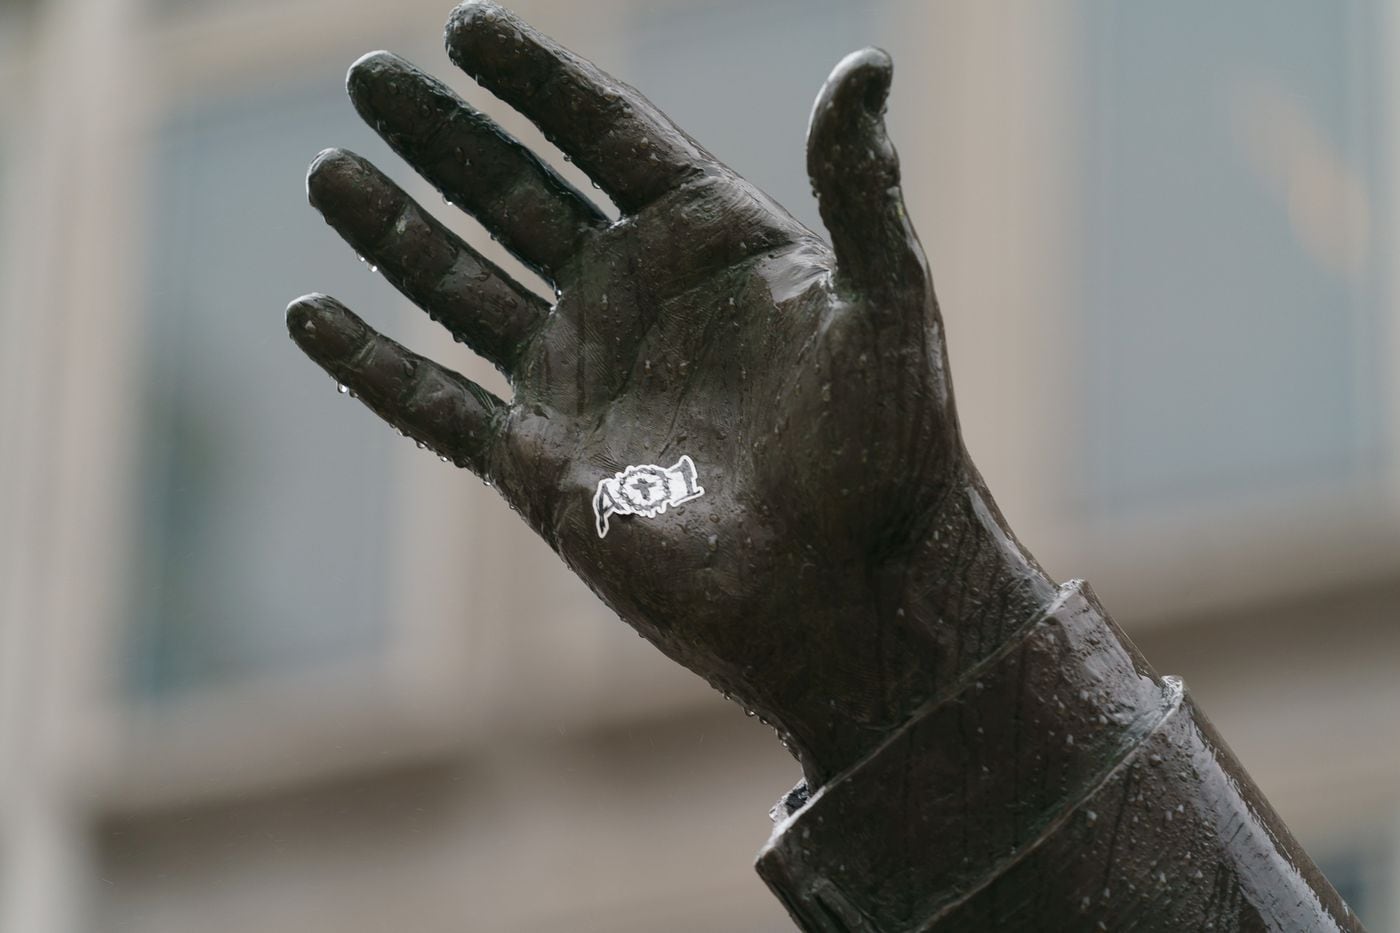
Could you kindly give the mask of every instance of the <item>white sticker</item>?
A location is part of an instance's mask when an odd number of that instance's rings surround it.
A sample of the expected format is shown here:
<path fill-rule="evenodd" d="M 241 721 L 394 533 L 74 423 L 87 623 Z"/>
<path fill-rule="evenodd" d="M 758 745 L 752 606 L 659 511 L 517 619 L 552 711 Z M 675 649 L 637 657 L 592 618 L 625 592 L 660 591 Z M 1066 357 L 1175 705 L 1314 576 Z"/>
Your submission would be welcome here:
<path fill-rule="evenodd" d="M 705 490 L 699 486 L 695 465 L 689 455 L 683 455 L 675 465 L 668 468 L 655 465 L 628 466 L 625 470 L 599 481 L 593 502 L 599 538 L 605 537 L 609 529 L 609 518 L 614 515 L 637 515 L 649 518 L 665 512 L 668 507 L 675 506 L 702 496 Z"/>

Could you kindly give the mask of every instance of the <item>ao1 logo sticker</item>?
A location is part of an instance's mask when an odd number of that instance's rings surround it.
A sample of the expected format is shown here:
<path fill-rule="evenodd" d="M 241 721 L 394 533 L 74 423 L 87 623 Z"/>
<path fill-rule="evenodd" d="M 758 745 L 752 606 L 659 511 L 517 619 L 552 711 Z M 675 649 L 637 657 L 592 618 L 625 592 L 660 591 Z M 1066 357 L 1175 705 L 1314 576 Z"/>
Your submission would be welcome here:
<path fill-rule="evenodd" d="M 676 506 L 701 496 L 706 492 L 699 484 L 695 465 L 689 455 L 683 455 L 675 465 L 668 467 L 653 465 L 630 466 L 608 478 L 599 481 L 593 500 L 597 531 L 600 538 L 605 537 L 609 529 L 609 518 L 614 515 L 637 515 L 649 518 L 665 512 L 668 507 Z"/>

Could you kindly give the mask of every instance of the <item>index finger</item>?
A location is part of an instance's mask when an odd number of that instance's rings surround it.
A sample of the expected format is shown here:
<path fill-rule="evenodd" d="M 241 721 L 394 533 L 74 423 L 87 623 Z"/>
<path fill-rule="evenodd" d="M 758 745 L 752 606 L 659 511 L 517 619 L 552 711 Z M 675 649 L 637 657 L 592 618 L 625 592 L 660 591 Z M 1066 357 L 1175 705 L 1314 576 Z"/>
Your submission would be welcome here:
<path fill-rule="evenodd" d="M 446 29 L 447 50 L 453 61 L 493 94 L 532 120 L 549 140 L 565 151 L 627 214 L 637 210 L 680 183 L 716 166 L 715 160 L 640 93 L 545 36 L 495 3 L 473 0 L 455 8 Z"/>

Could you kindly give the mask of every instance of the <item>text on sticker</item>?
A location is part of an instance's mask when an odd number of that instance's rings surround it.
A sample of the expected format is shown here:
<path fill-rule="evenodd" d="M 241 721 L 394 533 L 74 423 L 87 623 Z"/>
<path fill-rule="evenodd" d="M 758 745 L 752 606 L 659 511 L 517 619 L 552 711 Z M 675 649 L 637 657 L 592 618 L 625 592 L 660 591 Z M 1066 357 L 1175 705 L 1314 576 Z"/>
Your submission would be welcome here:
<path fill-rule="evenodd" d="M 597 530 L 600 538 L 605 537 L 609 529 L 609 518 L 614 515 L 635 515 L 650 518 L 665 512 L 669 508 L 702 496 L 705 491 L 699 484 L 695 465 L 689 455 L 683 455 L 675 465 L 668 467 L 653 465 L 629 466 L 624 470 L 599 481 L 593 500 Z"/>

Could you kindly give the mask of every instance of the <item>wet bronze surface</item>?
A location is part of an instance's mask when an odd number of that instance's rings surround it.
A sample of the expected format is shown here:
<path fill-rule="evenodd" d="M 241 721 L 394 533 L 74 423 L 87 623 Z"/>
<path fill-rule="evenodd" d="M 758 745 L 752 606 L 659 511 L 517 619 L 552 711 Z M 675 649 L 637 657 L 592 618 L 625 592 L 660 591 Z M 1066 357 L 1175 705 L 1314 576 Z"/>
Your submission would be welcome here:
<path fill-rule="evenodd" d="M 712 157 L 640 95 L 492 3 L 466 3 L 453 12 L 445 38 L 453 61 L 535 124 L 589 174 L 622 212 L 615 222 L 532 153 L 441 84 L 391 53 L 371 53 L 353 66 L 347 84 L 356 109 L 409 163 L 555 289 L 546 303 L 475 252 L 358 155 L 332 149 L 318 156 L 307 177 L 310 200 L 344 239 L 421 308 L 504 372 L 514 394 L 507 401 L 381 335 L 329 296 L 305 296 L 287 309 L 289 333 L 304 351 L 387 422 L 489 481 L 619 616 L 668 655 L 771 723 L 800 762 L 813 798 L 783 822 L 759 869 L 808 930 L 1164 930 L 1359 929 L 1177 687 L 1158 680 L 1086 594 L 1056 587 L 1012 535 L 967 455 L 959 433 L 940 314 L 923 253 L 904 209 L 897 158 L 883 126 L 892 62 L 875 48 L 848 55 L 821 90 L 810 126 L 807 167 L 832 247 Z M 668 466 L 690 457 L 703 492 L 654 515 L 622 510 L 600 532 L 599 484 L 636 465 Z"/>
<path fill-rule="evenodd" d="M 1045 617 L 1026 626 L 948 695 L 937 698 L 871 755 L 784 816 L 760 858 L 758 869 L 805 929 L 825 931 L 892 930 L 981 931 L 1173 930 L 1357 930 L 1361 927 L 1297 844 L 1175 678 L 1158 678 L 1082 583 L 1072 583 Z"/>

